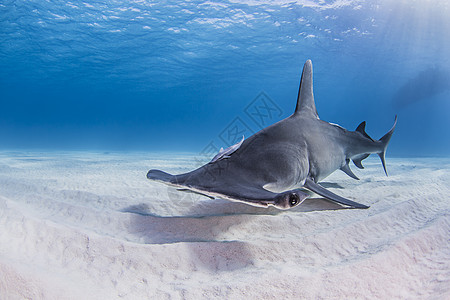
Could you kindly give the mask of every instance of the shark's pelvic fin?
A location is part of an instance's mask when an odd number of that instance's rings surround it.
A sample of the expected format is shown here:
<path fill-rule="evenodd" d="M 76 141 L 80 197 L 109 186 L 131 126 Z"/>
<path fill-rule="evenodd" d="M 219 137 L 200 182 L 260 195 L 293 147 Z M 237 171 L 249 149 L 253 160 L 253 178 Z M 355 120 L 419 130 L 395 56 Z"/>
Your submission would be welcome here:
<path fill-rule="evenodd" d="M 349 166 L 349 161 L 351 160 L 347 159 L 346 162 L 346 164 L 341 167 L 340 170 L 341 170 L 348 175 L 353 178 L 357 180 L 359 180 L 359 179 L 351 170 Z"/>
<path fill-rule="evenodd" d="M 305 182 L 304 187 L 308 189 L 325 198 L 338 203 L 355 208 L 359 208 L 366 209 L 370 207 L 350 200 L 337 195 L 333 193 L 316 183 L 311 179 L 307 178 Z"/>
<path fill-rule="evenodd" d="M 379 140 L 382 144 L 382 151 L 378 153 L 379 156 L 381 160 L 386 176 L 388 176 L 387 169 L 386 171 L 385 157 L 385 153 L 389 142 L 395 129 L 397 122 L 397 116 L 396 114 L 394 124 L 388 133 L 387 133 L 381 138 Z"/>
<path fill-rule="evenodd" d="M 308 114 L 314 117 L 314 118 L 318 118 L 317 110 L 316 110 L 313 93 L 313 75 L 312 64 L 311 60 L 307 60 L 303 68 L 298 95 L 296 108 L 294 114 L 300 113 L 304 114 Z"/>

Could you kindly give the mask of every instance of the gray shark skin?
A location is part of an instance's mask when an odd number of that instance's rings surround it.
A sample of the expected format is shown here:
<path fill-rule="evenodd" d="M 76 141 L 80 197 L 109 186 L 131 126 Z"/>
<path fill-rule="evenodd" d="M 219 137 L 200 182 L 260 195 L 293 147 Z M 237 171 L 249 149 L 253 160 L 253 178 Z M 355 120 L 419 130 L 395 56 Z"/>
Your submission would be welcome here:
<path fill-rule="evenodd" d="M 368 206 L 340 197 L 317 183 L 339 168 L 353 178 L 358 179 L 352 172 L 349 165 L 351 159 L 358 168 L 363 168 L 361 161 L 373 153 L 378 153 L 387 176 L 385 164 L 385 151 L 395 128 L 397 117 L 391 130 L 379 140 L 371 139 L 365 131 L 365 122 L 361 123 L 355 131 L 349 131 L 339 126 L 320 120 L 316 110 L 313 93 L 312 62 L 307 60 L 303 69 L 295 112 L 289 117 L 263 129 L 242 142 L 240 146 L 225 158 L 221 158 L 206 164 L 195 170 L 181 175 L 172 175 L 159 170 L 149 170 L 147 178 L 180 188 L 185 189 L 211 197 L 226 199 L 263 207 L 274 206 L 280 209 L 289 209 L 299 204 L 309 196 L 305 189 L 309 190 L 327 199 L 352 208 L 368 208 Z"/>

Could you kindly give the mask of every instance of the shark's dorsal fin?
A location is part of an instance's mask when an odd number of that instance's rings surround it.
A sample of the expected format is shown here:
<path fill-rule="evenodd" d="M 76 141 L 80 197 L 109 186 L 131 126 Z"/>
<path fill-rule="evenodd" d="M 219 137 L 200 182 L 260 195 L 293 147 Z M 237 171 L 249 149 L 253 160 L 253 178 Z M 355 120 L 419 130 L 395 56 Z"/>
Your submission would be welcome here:
<path fill-rule="evenodd" d="M 313 75 L 312 64 L 311 60 L 307 60 L 303 68 L 298 95 L 296 108 L 294 114 L 306 114 L 311 116 L 315 118 L 318 118 L 317 110 L 316 110 L 313 93 Z"/>

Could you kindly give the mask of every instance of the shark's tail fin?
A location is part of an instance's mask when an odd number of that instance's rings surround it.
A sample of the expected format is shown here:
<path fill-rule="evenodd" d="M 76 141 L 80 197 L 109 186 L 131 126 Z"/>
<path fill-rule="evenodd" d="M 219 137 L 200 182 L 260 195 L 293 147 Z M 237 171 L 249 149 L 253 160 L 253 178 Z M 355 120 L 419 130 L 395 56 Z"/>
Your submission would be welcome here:
<path fill-rule="evenodd" d="M 390 131 L 386 133 L 383 137 L 379 139 L 379 143 L 380 141 L 382 145 L 382 151 L 378 153 L 379 156 L 381 160 L 386 176 L 388 176 L 387 169 L 386 171 L 385 157 L 385 153 L 389 142 L 395 129 L 397 122 L 397 116 L 396 114 L 394 124 L 390 130 Z"/>

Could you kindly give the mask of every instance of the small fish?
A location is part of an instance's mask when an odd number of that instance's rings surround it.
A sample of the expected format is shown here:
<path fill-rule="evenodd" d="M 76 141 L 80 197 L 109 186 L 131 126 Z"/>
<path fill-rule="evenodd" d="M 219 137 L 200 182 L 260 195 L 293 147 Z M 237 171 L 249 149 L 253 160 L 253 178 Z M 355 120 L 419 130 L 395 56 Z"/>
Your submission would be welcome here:
<path fill-rule="evenodd" d="M 241 141 L 225 149 L 221 148 L 218 154 L 216 154 L 210 162 L 211 163 L 213 163 L 220 160 L 230 158 L 230 155 L 236 151 L 241 146 L 244 141 L 244 136 L 243 136 Z"/>

